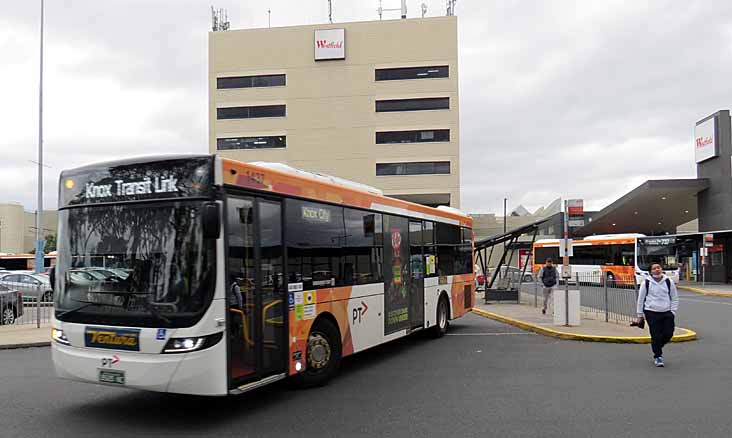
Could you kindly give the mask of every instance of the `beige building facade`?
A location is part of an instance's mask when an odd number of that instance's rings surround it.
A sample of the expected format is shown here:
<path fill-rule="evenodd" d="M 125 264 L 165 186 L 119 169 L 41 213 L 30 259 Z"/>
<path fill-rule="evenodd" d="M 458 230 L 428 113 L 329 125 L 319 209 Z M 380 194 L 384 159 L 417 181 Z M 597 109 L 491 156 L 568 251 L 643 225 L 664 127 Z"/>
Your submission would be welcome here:
<path fill-rule="evenodd" d="M 0 253 L 14 254 L 29 253 L 35 246 L 35 234 L 36 232 L 35 213 L 31 212 L 25 211 L 22 205 L 13 203 L 7 203 L 5 204 L 0 204 Z M 58 212 L 55 210 L 46 210 L 42 217 L 44 232 L 44 236 L 57 234 Z"/>
<path fill-rule="evenodd" d="M 459 118 L 457 32 L 457 17 L 447 17 L 363 22 L 210 32 L 209 37 L 209 144 L 210 152 L 246 162 L 260 161 L 284 163 L 301 169 L 329 174 L 377 187 L 388 195 L 429 205 L 460 206 Z"/>

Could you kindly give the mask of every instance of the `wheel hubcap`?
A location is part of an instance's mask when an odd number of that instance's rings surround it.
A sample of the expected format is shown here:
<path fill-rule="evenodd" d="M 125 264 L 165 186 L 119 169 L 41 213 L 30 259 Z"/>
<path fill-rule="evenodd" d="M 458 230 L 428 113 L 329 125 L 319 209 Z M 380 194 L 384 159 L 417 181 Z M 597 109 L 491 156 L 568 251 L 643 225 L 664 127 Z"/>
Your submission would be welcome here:
<path fill-rule="evenodd" d="M 446 315 L 446 311 L 444 301 L 442 301 L 440 305 L 440 309 L 439 322 L 440 327 L 443 328 L 446 326 L 446 319 L 447 321 Z"/>
<path fill-rule="evenodd" d="M 327 339 L 321 333 L 312 333 L 308 340 L 308 363 L 311 368 L 316 369 L 323 369 L 328 363 L 331 356 L 331 348 Z"/>
<path fill-rule="evenodd" d="M 14 315 L 12 310 L 10 309 L 5 309 L 3 312 L 3 323 L 7 325 L 9 324 L 13 324 L 14 322 Z"/>

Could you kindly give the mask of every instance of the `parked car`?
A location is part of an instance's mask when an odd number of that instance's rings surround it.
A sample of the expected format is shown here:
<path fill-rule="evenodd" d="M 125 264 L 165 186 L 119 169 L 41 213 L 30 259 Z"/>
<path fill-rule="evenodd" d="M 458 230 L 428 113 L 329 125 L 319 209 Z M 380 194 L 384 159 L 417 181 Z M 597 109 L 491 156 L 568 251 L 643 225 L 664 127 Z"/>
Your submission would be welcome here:
<path fill-rule="evenodd" d="M 520 279 L 523 272 L 522 282 L 526 283 L 534 281 L 533 275 L 529 267 L 525 272 L 521 269 L 511 266 L 502 266 L 500 272 L 499 278 L 508 276 L 514 280 L 512 281 L 518 281 L 519 277 Z"/>
<path fill-rule="evenodd" d="M 0 284 L 0 325 L 9 325 L 14 324 L 17 319 L 23 314 L 23 302 L 22 293 L 16 290 L 11 289 Z"/>
<path fill-rule="evenodd" d="M 24 301 L 35 301 L 36 297 L 40 297 L 42 302 L 53 302 L 53 293 L 48 276 L 32 273 L 28 271 L 14 271 L 0 276 L 0 284 L 22 292 Z"/>

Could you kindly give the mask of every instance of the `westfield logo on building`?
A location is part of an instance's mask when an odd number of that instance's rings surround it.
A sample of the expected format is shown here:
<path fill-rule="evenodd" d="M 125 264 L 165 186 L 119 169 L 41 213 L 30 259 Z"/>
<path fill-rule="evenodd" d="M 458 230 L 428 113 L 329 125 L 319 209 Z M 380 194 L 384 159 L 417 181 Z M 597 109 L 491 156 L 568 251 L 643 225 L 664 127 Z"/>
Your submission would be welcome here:
<path fill-rule="evenodd" d="M 343 41 L 335 41 L 319 40 L 315 43 L 317 44 L 317 48 L 322 49 L 339 49 L 343 48 Z"/>
<path fill-rule="evenodd" d="M 713 143 L 713 141 L 711 137 L 698 137 L 700 138 L 696 138 L 696 147 L 698 148 L 702 148 Z"/>

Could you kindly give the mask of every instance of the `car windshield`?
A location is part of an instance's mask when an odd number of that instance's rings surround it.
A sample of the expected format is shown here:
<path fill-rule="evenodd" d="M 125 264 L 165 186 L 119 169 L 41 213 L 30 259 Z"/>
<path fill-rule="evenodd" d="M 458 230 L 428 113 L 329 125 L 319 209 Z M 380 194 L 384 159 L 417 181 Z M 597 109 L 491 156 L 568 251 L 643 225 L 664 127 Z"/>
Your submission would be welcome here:
<path fill-rule="evenodd" d="M 664 270 L 671 270 L 678 269 L 675 240 L 674 238 L 647 238 L 638 240 L 638 268 L 644 271 L 648 271 L 653 263 L 659 263 Z"/>
<path fill-rule="evenodd" d="M 182 327 L 194 325 L 204 313 L 213 296 L 214 264 L 214 241 L 203 239 L 200 203 L 175 202 L 163 204 L 133 204 L 66 209 L 60 212 L 59 248 L 57 270 L 59 288 L 56 315 L 60 320 L 74 322 L 155 327 Z M 124 279 L 109 272 L 110 267 L 129 274 Z M 82 309 L 82 304 L 90 304 Z"/>

